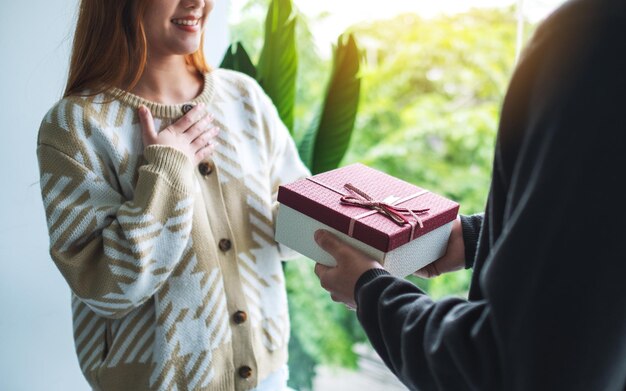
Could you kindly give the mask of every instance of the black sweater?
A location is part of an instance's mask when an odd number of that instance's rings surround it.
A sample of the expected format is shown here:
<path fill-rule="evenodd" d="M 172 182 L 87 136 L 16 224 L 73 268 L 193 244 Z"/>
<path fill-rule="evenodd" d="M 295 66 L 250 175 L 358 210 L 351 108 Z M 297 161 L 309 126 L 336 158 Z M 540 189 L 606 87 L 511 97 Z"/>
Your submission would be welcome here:
<path fill-rule="evenodd" d="M 626 179 L 626 0 L 577 0 L 566 3 L 542 24 L 525 51 L 511 81 L 502 109 L 489 196 L 477 243 L 465 243 L 475 268 L 468 300 L 453 298 L 434 301 L 409 282 L 390 276 L 382 270 L 370 270 L 360 278 L 355 289 L 359 319 L 373 345 L 388 366 L 412 390 L 580 390 L 626 390 L 626 215 L 622 190 Z M 472 221 L 464 220 L 465 236 L 469 233 Z"/>

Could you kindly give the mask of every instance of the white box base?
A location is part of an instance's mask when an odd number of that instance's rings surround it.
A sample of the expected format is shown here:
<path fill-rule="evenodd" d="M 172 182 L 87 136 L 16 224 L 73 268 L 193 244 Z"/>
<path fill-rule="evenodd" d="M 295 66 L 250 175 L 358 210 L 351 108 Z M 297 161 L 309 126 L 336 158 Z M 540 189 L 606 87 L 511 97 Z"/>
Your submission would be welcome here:
<path fill-rule="evenodd" d="M 386 270 L 395 276 L 400 277 L 408 276 L 421 268 L 439 258 L 445 253 L 453 222 L 448 223 L 389 252 L 385 253 L 324 224 L 283 204 L 279 204 L 275 237 L 276 241 L 317 262 L 329 266 L 335 266 L 336 262 L 329 254 L 320 248 L 314 240 L 314 231 L 324 229 L 336 234 L 340 239 L 365 253 L 380 262 Z"/>

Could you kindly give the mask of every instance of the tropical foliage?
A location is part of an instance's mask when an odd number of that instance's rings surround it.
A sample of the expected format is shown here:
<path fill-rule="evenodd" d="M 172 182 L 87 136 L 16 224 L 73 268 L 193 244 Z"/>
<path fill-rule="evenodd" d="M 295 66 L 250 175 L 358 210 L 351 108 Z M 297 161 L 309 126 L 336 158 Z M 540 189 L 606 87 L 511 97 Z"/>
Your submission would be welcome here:
<path fill-rule="evenodd" d="M 461 203 L 461 212 L 467 214 L 482 211 L 487 196 L 493 150 L 501 101 L 514 65 L 516 34 L 515 14 L 512 8 L 475 10 L 457 15 L 426 19 L 408 13 L 392 19 L 361 24 L 352 27 L 349 32 L 364 50 L 366 62 L 358 71 L 362 78 L 361 97 L 354 131 L 345 156 L 341 162 L 319 163 L 315 171 L 324 171 L 338 164 L 343 165 L 358 161 L 456 200 Z M 315 365 L 355 367 L 358 359 L 352 349 L 354 344 L 366 340 L 353 312 L 331 301 L 312 272 L 313 262 L 306 260 L 287 262 L 286 270 L 292 325 L 292 343 L 290 347 L 291 386 L 300 389 L 310 389 Z M 345 76 L 335 70 L 338 60 L 320 58 L 307 25 L 307 15 L 299 15 L 296 31 L 296 49 L 299 59 L 294 110 L 293 135 L 300 145 L 305 145 L 309 128 L 324 129 L 324 109 L 320 109 L 320 96 L 328 97 L 329 89 L 320 83 L 329 72 L 334 85 L 343 82 L 349 84 Z M 239 22 L 231 27 L 233 36 L 249 45 L 252 59 L 258 57 L 263 45 L 263 33 L 257 21 L 267 2 L 250 0 Z M 469 283 L 469 271 L 461 271 L 428 281 L 411 279 L 435 297 L 465 294 Z M 318 144 L 318 150 L 334 149 L 332 131 L 335 125 L 331 122 L 322 133 L 325 141 Z M 339 87 L 332 96 L 350 87 Z M 335 150 L 334 155 L 343 156 L 343 150 Z"/>
<path fill-rule="evenodd" d="M 349 144 L 356 118 L 360 92 L 360 54 L 353 35 L 339 36 L 334 52 L 333 66 L 318 114 L 310 125 L 297 140 L 300 157 L 314 174 L 336 168 L 343 158 Z M 296 93 L 298 62 L 296 39 L 297 14 L 294 10 L 292 0 L 272 0 L 269 5 L 266 18 L 263 44 L 256 67 L 241 41 L 231 44 L 224 57 L 221 67 L 240 71 L 256 78 L 275 105 L 283 122 L 293 135 L 294 131 L 294 112 Z"/>

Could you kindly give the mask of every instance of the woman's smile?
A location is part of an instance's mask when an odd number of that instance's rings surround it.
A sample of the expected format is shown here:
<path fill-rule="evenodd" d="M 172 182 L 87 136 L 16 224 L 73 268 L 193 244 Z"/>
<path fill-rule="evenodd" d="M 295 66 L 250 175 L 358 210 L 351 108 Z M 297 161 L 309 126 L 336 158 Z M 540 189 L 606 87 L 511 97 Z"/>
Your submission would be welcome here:
<path fill-rule="evenodd" d="M 201 17 L 191 15 L 186 17 L 180 18 L 172 18 L 171 21 L 176 27 L 184 31 L 189 32 L 197 32 L 201 30 L 202 25 L 201 21 Z"/>

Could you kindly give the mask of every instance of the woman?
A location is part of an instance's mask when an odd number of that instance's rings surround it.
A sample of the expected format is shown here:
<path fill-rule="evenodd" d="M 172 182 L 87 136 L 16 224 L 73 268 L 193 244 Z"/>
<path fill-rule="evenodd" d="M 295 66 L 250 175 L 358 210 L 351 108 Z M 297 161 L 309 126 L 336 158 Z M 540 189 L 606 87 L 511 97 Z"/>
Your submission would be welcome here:
<path fill-rule="evenodd" d="M 214 3 L 203 0 L 82 0 L 65 96 L 44 118 L 39 132 L 38 147 L 42 192 L 49 227 L 51 255 L 72 290 L 75 341 L 80 367 L 92 388 L 102 390 L 192 389 L 197 390 L 280 390 L 286 387 L 287 344 L 289 329 L 285 290 L 280 259 L 284 257 L 272 236 L 276 195 L 279 184 L 309 175 L 269 99 L 252 79 L 233 71 L 209 70 L 202 53 L 203 30 Z"/>

